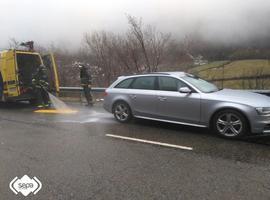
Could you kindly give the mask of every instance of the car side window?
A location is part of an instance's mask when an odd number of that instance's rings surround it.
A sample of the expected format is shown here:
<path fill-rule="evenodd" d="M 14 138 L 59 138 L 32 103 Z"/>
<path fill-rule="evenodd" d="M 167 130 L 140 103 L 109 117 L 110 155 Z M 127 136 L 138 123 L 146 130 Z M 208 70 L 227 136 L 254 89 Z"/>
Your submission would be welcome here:
<path fill-rule="evenodd" d="M 148 77 L 139 77 L 135 79 L 131 86 L 132 89 L 136 89 L 151 90 L 155 90 L 155 77 L 150 76 Z"/>
<path fill-rule="evenodd" d="M 179 88 L 184 87 L 189 87 L 185 83 L 175 78 L 169 77 L 164 77 L 160 76 L 159 78 L 158 76 L 159 90 L 168 91 L 179 91 Z"/>
<path fill-rule="evenodd" d="M 134 78 L 131 78 L 124 80 L 119 83 L 114 87 L 117 88 L 125 88 L 123 89 L 128 88 L 129 88 L 130 84 L 133 82 Z"/>

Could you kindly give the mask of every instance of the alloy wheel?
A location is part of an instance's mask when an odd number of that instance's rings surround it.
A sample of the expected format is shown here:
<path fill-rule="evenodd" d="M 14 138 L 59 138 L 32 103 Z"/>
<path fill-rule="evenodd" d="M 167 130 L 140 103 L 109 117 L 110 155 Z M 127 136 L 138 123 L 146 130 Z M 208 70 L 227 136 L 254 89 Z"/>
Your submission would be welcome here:
<path fill-rule="evenodd" d="M 128 109 L 127 105 L 123 104 L 117 104 L 115 108 L 115 117 L 120 121 L 126 121 L 129 117 L 130 113 L 129 112 L 129 107 Z"/>
<path fill-rule="evenodd" d="M 216 125 L 217 129 L 219 132 L 221 134 L 228 137 L 234 137 L 240 134 L 243 128 L 243 123 L 241 119 L 236 114 L 230 113 L 225 113 L 221 115 L 217 118 Z"/>

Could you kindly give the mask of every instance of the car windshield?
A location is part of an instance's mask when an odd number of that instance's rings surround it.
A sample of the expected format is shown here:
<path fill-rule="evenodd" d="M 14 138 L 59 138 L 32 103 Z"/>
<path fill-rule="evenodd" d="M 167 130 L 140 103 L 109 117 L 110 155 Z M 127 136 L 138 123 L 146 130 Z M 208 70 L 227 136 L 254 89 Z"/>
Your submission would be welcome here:
<path fill-rule="evenodd" d="M 190 83 L 194 86 L 201 91 L 205 93 L 209 93 L 218 91 L 218 89 L 215 85 L 197 77 L 192 75 L 188 75 L 183 77 L 182 78 Z"/>

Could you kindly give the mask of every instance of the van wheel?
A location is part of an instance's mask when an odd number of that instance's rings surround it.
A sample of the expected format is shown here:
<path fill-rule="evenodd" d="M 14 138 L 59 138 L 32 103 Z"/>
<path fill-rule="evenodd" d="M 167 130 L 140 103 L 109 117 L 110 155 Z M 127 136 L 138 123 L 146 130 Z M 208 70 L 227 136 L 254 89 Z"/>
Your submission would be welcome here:
<path fill-rule="evenodd" d="M 114 105 L 113 109 L 113 113 L 116 120 L 122 123 L 124 123 L 130 121 L 132 118 L 132 113 L 130 108 L 128 104 L 122 101 L 119 102 L 118 102 Z"/>
<path fill-rule="evenodd" d="M 220 136 L 226 138 L 237 138 L 241 137 L 246 133 L 248 132 L 248 123 L 245 117 L 239 112 L 231 109 L 227 109 L 217 113 L 214 117 L 212 126 L 215 133 L 216 133 Z"/>

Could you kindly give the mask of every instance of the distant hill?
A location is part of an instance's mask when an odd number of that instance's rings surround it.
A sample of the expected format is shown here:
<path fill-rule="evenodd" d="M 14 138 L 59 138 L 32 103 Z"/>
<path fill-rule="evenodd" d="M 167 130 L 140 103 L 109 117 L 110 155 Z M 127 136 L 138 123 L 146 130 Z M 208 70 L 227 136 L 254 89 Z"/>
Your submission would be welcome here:
<path fill-rule="evenodd" d="M 225 78 L 226 79 L 244 77 L 250 77 L 254 76 L 259 77 L 263 75 L 270 75 L 270 60 L 257 59 L 255 60 L 247 60 L 225 61 L 217 61 L 213 62 L 200 66 L 189 69 L 189 72 L 197 75 L 203 78 L 208 80 L 221 79 Z M 250 89 L 270 89 L 270 80 L 266 79 L 256 78 L 258 79 L 254 79 L 244 80 L 231 80 L 223 81 L 223 87 L 233 88 Z M 222 81 L 215 81 L 221 88 L 222 84 Z"/>

